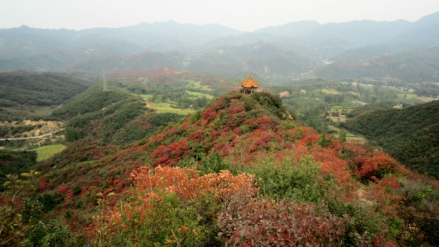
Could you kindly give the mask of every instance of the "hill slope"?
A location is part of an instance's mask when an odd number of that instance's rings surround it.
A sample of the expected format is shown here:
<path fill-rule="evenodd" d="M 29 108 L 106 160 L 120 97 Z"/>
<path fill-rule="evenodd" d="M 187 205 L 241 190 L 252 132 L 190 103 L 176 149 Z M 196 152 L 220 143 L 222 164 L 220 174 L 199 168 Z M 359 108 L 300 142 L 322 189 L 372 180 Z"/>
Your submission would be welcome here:
<path fill-rule="evenodd" d="M 21 71 L 16 71 L 14 72 L 0 73 L 0 98 L 14 102 L 17 104 L 23 104 L 41 106 L 58 105 L 85 90 L 88 86 L 89 82 L 72 77 L 65 74 L 57 73 L 32 73 Z"/>
<path fill-rule="evenodd" d="M 427 173 L 439 178 L 439 113 L 439 101 L 433 101 L 433 102 L 412 106 L 402 110 L 393 109 L 385 110 L 378 110 L 365 113 L 348 120 L 345 124 L 346 129 L 365 135 L 369 139 L 375 141 L 387 152 L 409 168 L 420 173 Z"/>
<path fill-rule="evenodd" d="M 439 182 L 410 172 L 386 154 L 356 143 L 342 143 L 336 139 L 321 135 L 311 128 L 300 125 L 291 112 L 283 106 L 280 98 L 266 93 L 247 95 L 231 92 L 220 97 L 217 101 L 187 118 L 159 129 L 155 134 L 143 140 L 122 146 L 106 145 L 90 139 L 78 141 L 58 155 L 41 165 L 42 177 L 38 179 L 37 190 L 45 212 L 68 224 L 85 241 L 103 241 L 108 245 L 150 245 L 154 243 L 180 244 L 186 246 L 220 246 L 226 243 L 235 244 L 268 243 L 275 246 L 280 240 L 290 245 L 371 245 L 384 246 L 417 243 L 438 243 L 436 225 L 439 221 L 437 210 L 439 206 L 436 199 Z M 413 223 L 417 226 L 414 231 L 409 230 Z"/>
<path fill-rule="evenodd" d="M 162 125 L 166 125 L 172 121 L 176 121 L 182 117 L 175 114 L 157 114 L 145 107 L 144 100 L 139 97 L 133 95 L 122 89 L 116 87 L 110 86 L 109 91 L 103 92 L 100 83 L 97 83 L 87 90 L 66 102 L 61 108 L 54 111 L 52 115 L 67 120 L 66 126 L 74 128 L 78 132 L 79 136 L 73 139 L 90 138 L 101 143 L 112 143 L 117 144 L 130 143 L 141 139 L 152 134 Z"/>

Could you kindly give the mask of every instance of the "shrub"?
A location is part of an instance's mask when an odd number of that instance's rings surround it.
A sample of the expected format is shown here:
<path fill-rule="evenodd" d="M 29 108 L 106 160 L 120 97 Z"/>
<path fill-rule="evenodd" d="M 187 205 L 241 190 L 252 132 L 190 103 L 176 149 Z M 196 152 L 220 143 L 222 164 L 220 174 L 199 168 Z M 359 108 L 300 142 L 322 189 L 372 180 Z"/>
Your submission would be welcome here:
<path fill-rule="evenodd" d="M 340 238 L 344 233 L 344 224 L 342 219 L 330 214 L 323 212 L 323 208 L 310 203 L 300 204 L 293 202 L 286 202 L 284 199 L 276 203 L 272 201 L 262 200 L 263 201 L 247 200 L 244 204 L 241 197 L 237 200 L 232 200 L 225 213 L 221 213 L 218 218 L 218 226 L 221 231 L 218 235 L 226 239 L 226 245 L 237 246 L 313 246 L 324 245 L 322 246 L 336 245 Z"/>
<path fill-rule="evenodd" d="M 268 162 L 263 165 L 252 168 L 251 172 L 255 174 L 257 183 L 261 193 L 265 194 L 278 201 L 282 199 L 293 200 L 299 202 L 310 202 L 319 203 L 323 201 L 322 197 L 329 188 L 329 182 L 323 186 L 322 185 L 325 181 L 317 178 L 316 175 L 319 174 L 320 168 L 313 160 L 312 156 L 306 156 L 296 165 L 292 164 L 290 160 L 286 159 L 282 160 L 280 168 L 271 162 Z"/>

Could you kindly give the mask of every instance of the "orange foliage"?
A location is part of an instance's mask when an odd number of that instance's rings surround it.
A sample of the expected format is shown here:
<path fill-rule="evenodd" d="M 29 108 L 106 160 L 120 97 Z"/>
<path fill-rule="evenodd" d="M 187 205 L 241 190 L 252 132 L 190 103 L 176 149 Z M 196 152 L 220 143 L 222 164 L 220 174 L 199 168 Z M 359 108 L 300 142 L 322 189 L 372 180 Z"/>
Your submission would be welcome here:
<path fill-rule="evenodd" d="M 88 229 L 97 228 L 100 221 L 104 218 L 112 222 L 111 226 L 121 225 L 125 230 L 128 227 L 122 223 L 122 214 L 131 219 L 134 214 L 138 214 L 142 222 L 146 220 L 150 215 L 148 211 L 152 206 L 152 200 L 160 200 L 161 196 L 160 191 L 164 191 L 167 193 L 174 193 L 181 200 L 200 199 L 202 195 L 207 194 L 213 195 L 220 201 L 224 199 L 230 199 L 232 195 L 243 192 L 251 196 L 255 195 L 258 191 L 253 185 L 254 176 L 248 176 L 242 173 L 234 177 L 229 171 L 223 171 L 219 174 L 213 173 L 202 176 L 199 176 L 197 170 L 193 169 L 174 167 L 175 168 L 158 166 L 153 172 L 144 167 L 138 169 L 134 172 L 131 175 L 135 189 L 126 191 L 127 195 L 137 199 L 138 204 L 128 203 L 123 207 L 123 212 L 120 208 L 115 207 L 107 212 L 107 215 L 100 215 L 94 218 L 94 225 Z M 105 192 L 110 192 L 110 189 Z"/>
<path fill-rule="evenodd" d="M 361 167 L 357 174 L 359 174 L 361 177 L 370 178 L 373 176 L 381 176 L 383 172 L 384 173 L 392 173 L 397 172 L 400 165 L 397 162 L 397 161 L 388 155 L 382 152 L 376 151 L 373 157 L 370 157 L 366 159 L 364 163 Z"/>
<path fill-rule="evenodd" d="M 229 198 L 229 196 L 243 190 L 250 191 L 252 194 L 257 192 L 257 189 L 252 186 L 253 176 L 248 177 L 244 174 L 240 174 L 234 177 L 229 171 L 223 171 L 219 174 L 211 173 L 200 177 L 197 170 L 193 169 L 162 167 L 158 166 L 155 170 L 153 175 L 147 168 L 140 168 L 132 174 L 132 178 L 134 181 L 134 185 L 140 190 L 152 192 L 157 189 L 162 189 L 172 193 L 176 193 L 179 198 L 186 199 L 200 198 L 203 193 L 214 193 L 216 196 L 221 197 Z"/>
<path fill-rule="evenodd" d="M 351 176 L 349 172 L 349 169 L 347 161 L 343 160 L 338 157 L 338 153 L 335 149 L 329 148 L 319 148 L 321 147 L 313 149 L 312 155 L 314 156 L 314 160 L 321 163 L 321 171 L 328 174 L 332 174 L 339 182 L 345 184 Z"/>

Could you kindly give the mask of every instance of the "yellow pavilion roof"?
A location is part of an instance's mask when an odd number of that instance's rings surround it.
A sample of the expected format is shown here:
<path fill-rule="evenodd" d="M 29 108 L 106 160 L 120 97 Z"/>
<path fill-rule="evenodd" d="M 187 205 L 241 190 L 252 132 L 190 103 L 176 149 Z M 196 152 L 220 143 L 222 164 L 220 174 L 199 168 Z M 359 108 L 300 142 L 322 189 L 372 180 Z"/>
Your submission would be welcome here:
<path fill-rule="evenodd" d="M 252 77 L 251 76 L 250 74 L 247 79 L 243 82 L 239 82 L 239 85 L 245 88 L 249 88 L 253 87 L 256 88 L 260 86 L 260 83 L 254 81 Z"/>

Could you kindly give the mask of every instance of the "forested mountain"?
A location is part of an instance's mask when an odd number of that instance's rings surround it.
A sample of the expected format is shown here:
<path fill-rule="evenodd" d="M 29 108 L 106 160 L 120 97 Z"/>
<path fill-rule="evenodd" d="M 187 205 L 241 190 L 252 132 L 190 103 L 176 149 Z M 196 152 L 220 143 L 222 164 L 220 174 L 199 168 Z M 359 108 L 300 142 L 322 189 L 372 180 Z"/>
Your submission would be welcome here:
<path fill-rule="evenodd" d="M 249 33 L 242 32 L 218 25 L 209 25 L 201 26 L 168 22 L 150 24 L 146 23 L 124 28 L 98 28 L 78 31 L 68 30 L 44 30 L 25 27 L 0 30 L 0 71 L 8 71 L 20 69 L 35 71 L 61 71 L 85 78 L 96 79 L 105 70 L 112 72 L 144 70 L 167 66 L 179 69 L 213 73 L 231 76 L 246 71 L 257 73 L 265 77 L 276 75 L 293 78 L 301 73 L 317 71 L 317 76 L 326 76 L 334 78 L 359 77 L 369 77 L 374 73 L 384 77 L 388 76 L 413 82 L 421 80 L 437 80 L 437 62 L 434 54 L 426 56 L 424 51 L 436 47 L 439 40 L 438 26 L 439 12 L 425 17 L 416 22 L 410 22 L 401 20 L 389 22 L 361 21 L 321 24 L 311 21 L 291 23 L 276 27 L 268 27 Z M 401 76 L 396 65 L 379 62 L 380 68 L 363 68 L 360 64 L 366 62 L 374 64 L 374 60 L 383 60 L 383 56 L 390 56 L 400 65 L 405 63 L 409 65 L 408 71 L 403 70 Z M 331 61 L 338 61 L 334 64 L 325 65 Z M 424 78 L 418 73 L 425 73 Z"/>
<path fill-rule="evenodd" d="M 246 72 L 251 72 L 266 76 L 278 74 L 289 76 L 308 71 L 314 68 L 318 63 L 286 49 L 282 49 L 267 43 L 259 42 L 251 45 L 239 46 L 227 46 L 214 48 L 198 53 L 190 55 L 175 51 L 166 53 L 150 52 L 145 52 L 129 56 L 113 56 L 86 60 L 86 61 L 62 68 L 61 70 L 65 72 L 75 74 L 79 76 L 88 77 L 99 75 L 103 67 L 109 72 L 130 72 L 138 70 L 146 70 L 168 66 L 177 69 L 218 74 L 225 76 L 234 76 L 239 73 Z"/>
<path fill-rule="evenodd" d="M 439 76 L 438 72 L 439 64 L 439 46 L 427 49 L 400 53 L 393 56 L 382 56 L 375 59 L 358 62 L 363 58 L 372 57 L 371 53 L 365 57 L 364 55 L 356 56 L 352 51 L 350 55 L 344 54 L 343 60 L 348 61 L 352 58 L 346 57 L 353 55 L 356 62 L 351 63 L 341 62 L 337 61 L 331 64 L 321 67 L 316 70 L 315 75 L 322 77 L 335 79 L 348 78 L 360 78 L 364 77 L 377 78 L 383 78 L 387 77 L 396 78 L 406 83 L 419 83 L 429 81 L 439 81 Z"/>
<path fill-rule="evenodd" d="M 23 71 L 16 71 L 12 72 L 0 73 L 0 99 L 12 102 L 15 104 L 22 104 L 42 106 L 58 105 L 85 90 L 89 85 L 88 81 L 81 80 L 65 74 L 57 73 L 31 73 Z"/>
<path fill-rule="evenodd" d="M 433 102 L 412 106 L 402 110 L 392 109 L 368 111 L 353 118 L 348 120 L 344 125 L 347 129 L 364 135 L 369 139 L 374 141 L 387 152 L 409 168 L 420 173 L 427 173 L 439 179 L 439 101 L 433 101 Z"/>

